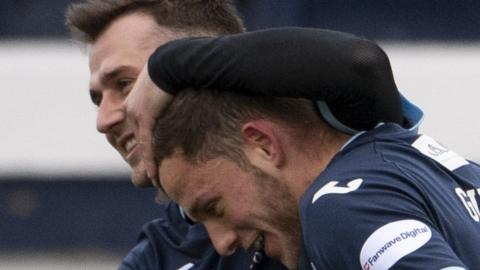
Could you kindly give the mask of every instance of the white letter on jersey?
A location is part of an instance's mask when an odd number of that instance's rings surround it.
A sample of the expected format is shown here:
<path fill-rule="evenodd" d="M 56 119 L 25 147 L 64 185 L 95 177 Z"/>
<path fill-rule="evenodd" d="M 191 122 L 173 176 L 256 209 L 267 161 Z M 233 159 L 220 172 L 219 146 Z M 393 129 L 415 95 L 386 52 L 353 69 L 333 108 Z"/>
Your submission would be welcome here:
<path fill-rule="evenodd" d="M 358 178 L 351 181 L 347 184 L 347 187 L 342 187 L 336 186 L 338 183 L 338 181 L 332 181 L 328 183 L 320 189 L 315 193 L 312 200 L 312 204 L 322 196 L 324 195 L 333 193 L 334 194 L 345 194 L 356 190 L 359 188 L 363 181 L 363 180 L 364 179 Z"/>
<path fill-rule="evenodd" d="M 429 227 L 420 221 L 408 219 L 410 220 L 402 220 L 389 223 L 379 228 L 370 235 L 362 247 L 360 254 L 360 262 L 363 270 L 387 270 L 403 257 L 413 252 L 421 247 L 431 239 L 432 233 Z"/>
<path fill-rule="evenodd" d="M 475 198 L 475 189 L 468 190 L 467 192 L 464 191 L 460 188 L 456 188 L 455 191 L 466 208 L 471 217 L 477 222 L 480 222 L 480 213 L 477 202 Z"/>

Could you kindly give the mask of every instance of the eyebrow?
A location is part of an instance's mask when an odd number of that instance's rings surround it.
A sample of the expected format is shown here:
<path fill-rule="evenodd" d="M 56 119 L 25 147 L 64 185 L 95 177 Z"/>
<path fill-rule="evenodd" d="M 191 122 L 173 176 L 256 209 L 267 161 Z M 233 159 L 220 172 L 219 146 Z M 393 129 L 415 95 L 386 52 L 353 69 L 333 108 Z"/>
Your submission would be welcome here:
<path fill-rule="evenodd" d="M 125 72 L 131 70 L 132 68 L 128 66 L 122 65 L 123 66 L 119 66 L 110 71 L 106 72 L 105 73 L 101 75 L 100 80 L 101 84 L 107 84 L 107 82 L 117 77 L 123 72 Z"/>
<path fill-rule="evenodd" d="M 132 67 L 124 65 L 123 65 L 116 67 L 113 69 L 102 74 L 101 75 L 99 80 L 101 85 L 105 85 L 106 84 L 113 79 L 119 76 L 122 72 L 126 72 L 132 70 Z M 100 92 L 97 89 L 90 87 L 89 91 L 92 93 Z"/>

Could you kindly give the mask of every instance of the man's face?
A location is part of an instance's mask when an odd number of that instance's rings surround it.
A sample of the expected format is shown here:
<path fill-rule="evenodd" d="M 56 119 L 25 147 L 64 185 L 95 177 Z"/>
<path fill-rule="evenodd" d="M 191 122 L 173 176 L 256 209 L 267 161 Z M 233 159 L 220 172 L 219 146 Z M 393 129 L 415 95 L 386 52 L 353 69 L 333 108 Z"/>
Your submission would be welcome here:
<path fill-rule="evenodd" d="M 175 34 L 168 30 L 157 25 L 152 17 L 139 13 L 132 13 L 114 20 L 92 45 L 89 56 L 89 65 L 91 74 L 90 87 L 90 92 L 93 103 L 98 106 L 97 119 L 97 130 L 105 135 L 110 144 L 116 149 L 132 168 L 132 180 L 135 185 L 140 186 L 150 185 L 135 137 L 133 129 L 127 122 L 123 104 L 140 72 L 146 63 L 151 53 L 160 45 L 173 39 L 180 38 L 182 34 Z"/>
<path fill-rule="evenodd" d="M 162 161 L 159 171 L 162 186 L 167 194 L 185 208 L 187 213 L 195 220 L 204 224 L 217 251 L 222 255 L 230 255 L 238 248 L 243 248 L 247 250 L 264 250 L 267 256 L 277 259 L 291 269 L 296 267 L 300 242 L 300 226 L 297 203 L 289 189 L 280 181 L 255 168 L 247 171 L 239 167 L 236 163 L 226 159 L 218 158 L 199 164 L 193 164 L 186 161 L 181 154 L 178 153 Z"/>

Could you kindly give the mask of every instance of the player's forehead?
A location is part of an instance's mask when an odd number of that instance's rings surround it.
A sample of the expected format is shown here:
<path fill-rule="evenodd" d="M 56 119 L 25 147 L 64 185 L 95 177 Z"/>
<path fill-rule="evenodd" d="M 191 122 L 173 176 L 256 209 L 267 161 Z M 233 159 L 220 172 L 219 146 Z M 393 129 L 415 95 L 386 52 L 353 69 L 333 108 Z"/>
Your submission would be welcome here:
<path fill-rule="evenodd" d="M 163 160 L 162 161 L 159 167 L 159 174 L 162 187 L 169 197 L 179 202 L 183 202 L 189 206 L 193 203 L 200 200 L 211 192 L 216 190 L 215 186 L 217 182 L 214 169 L 213 171 L 209 162 L 205 163 L 192 163 L 184 159 L 182 155 L 177 153 Z"/>
<path fill-rule="evenodd" d="M 89 64 L 91 70 L 98 70 L 105 61 L 113 57 L 119 57 L 150 52 L 158 46 L 161 41 L 156 32 L 156 25 L 154 20 L 148 16 L 140 14 L 135 13 L 131 14 L 125 15 L 114 20 L 97 38 L 91 45 L 89 48 Z"/>
<path fill-rule="evenodd" d="M 188 193 L 190 198 L 192 194 L 195 190 L 190 187 L 195 186 L 195 182 L 191 180 L 193 172 L 195 173 L 194 169 L 183 158 L 181 154 L 176 153 L 162 160 L 159 166 L 159 170 L 158 171 L 162 187 L 166 194 L 172 199 L 176 201 L 181 201 Z"/>
<path fill-rule="evenodd" d="M 150 15 L 146 15 L 142 13 L 131 13 L 120 17 L 114 20 L 98 37 L 91 45 L 89 49 L 89 65 L 91 77 L 91 88 L 100 85 L 103 80 L 114 76 L 109 76 L 112 72 L 133 70 L 140 71 L 153 51 L 159 46 L 171 40 L 175 39 L 176 35 L 169 30 L 157 25 L 155 21 Z"/>

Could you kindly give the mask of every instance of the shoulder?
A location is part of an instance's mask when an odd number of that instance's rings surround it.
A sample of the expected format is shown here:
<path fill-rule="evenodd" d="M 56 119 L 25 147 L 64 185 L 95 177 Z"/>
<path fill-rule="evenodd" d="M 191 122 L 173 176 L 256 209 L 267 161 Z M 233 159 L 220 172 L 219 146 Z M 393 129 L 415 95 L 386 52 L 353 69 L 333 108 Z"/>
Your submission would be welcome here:
<path fill-rule="evenodd" d="M 211 250 L 211 243 L 204 228 L 200 224 L 191 225 L 182 217 L 177 204 L 173 202 L 161 203 L 161 210 L 159 213 L 159 218 L 146 223 L 142 228 L 136 245 L 129 252 L 123 260 L 119 269 L 176 269 L 181 266 L 195 261 L 202 257 L 206 250 Z"/>
<path fill-rule="evenodd" d="M 154 269 L 158 267 L 158 263 L 156 263 L 157 257 L 151 244 L 147 239 L 143 239 L 135 245 L 123 259 L 118 269 L 121 270 L 141 270 Z"/>
<path fill-rule="evenodd" d="M 374 132 L 368 132 L 359 136 L 349 143 L 339 152 L 325 169 L 309 187 L 302 197 L 300 210 L 302 221 L 308 221 L 308 226 L 317 222 L 341 222 L 342 226 L 347 226 L 358 217 L 378 220 L 379 213 L 383 216 L 382 209 L 415 211 L 419 208 L 423 208 L 422 201 L 422 192 L 415 180 L 401 168 L 405 162 L 396 157 L 404 155 L 406 151 L 411 151 L 410 143 L 416 137 L 415 133 L 399 128 L 393 128 L 387 127 L 379 128 Z"/>
<path fill-rule="evenodd" d="M 378 128 L 375 132 L 367 132 L 357 137 L 342 149 L 327 167 L 311 185 L 303 196 L 300 208 L 300 213 L 305 249 L 308 253 L 317 255 L 307 257 L 323 257 L 334 263 L 341 262 L 345 265 L 335 267 L 347 268 L 358 264 L 358 257 L 352 258 L 351 254 L 359 254 L 366 239 L 377 229 L 385 224 L 402 219 L 409 215 L 422 216 L 421 195 L 394 162 L 384 157 L 391 150 L 389 141 L 382 138 L 391 136 L 387 132 Z M 322 265 L 328 268 L 334 265 Z"/>
<path fill-rule="evenodd" d="M 417 135 L 401 130 L 393 131 L 388 127 L 359 138 L 343 150 L 311 185 L 302 199 L 300 210 L 303 240 L 307 256 L 318 268 L 349 268 L 367 265 L 373 266 L 380 257 L 398 260 L 418 249 L 414 255 L 426 262 L 431 254 L 446 254 L 444 262 L 437 261 L 434 263 L 450 263 L 455 261 L 455 255 L 438 231 L 437 221 L 431 217 L 431 211 L 437 211 L 431 201 L 443 195 L 433 194 L 428 188 L 435 183 L 420 171 L 428 171 L 428 166 L 436 166 L 411 144 L 417 141 Z M 445 185 L 440 188 L 437 182 L 435 191 L 442 191 L 451 187 Z M 402 264 L 408 265 L 414 261 L 411 256 L 406 260 L 402 259 Z"/>

